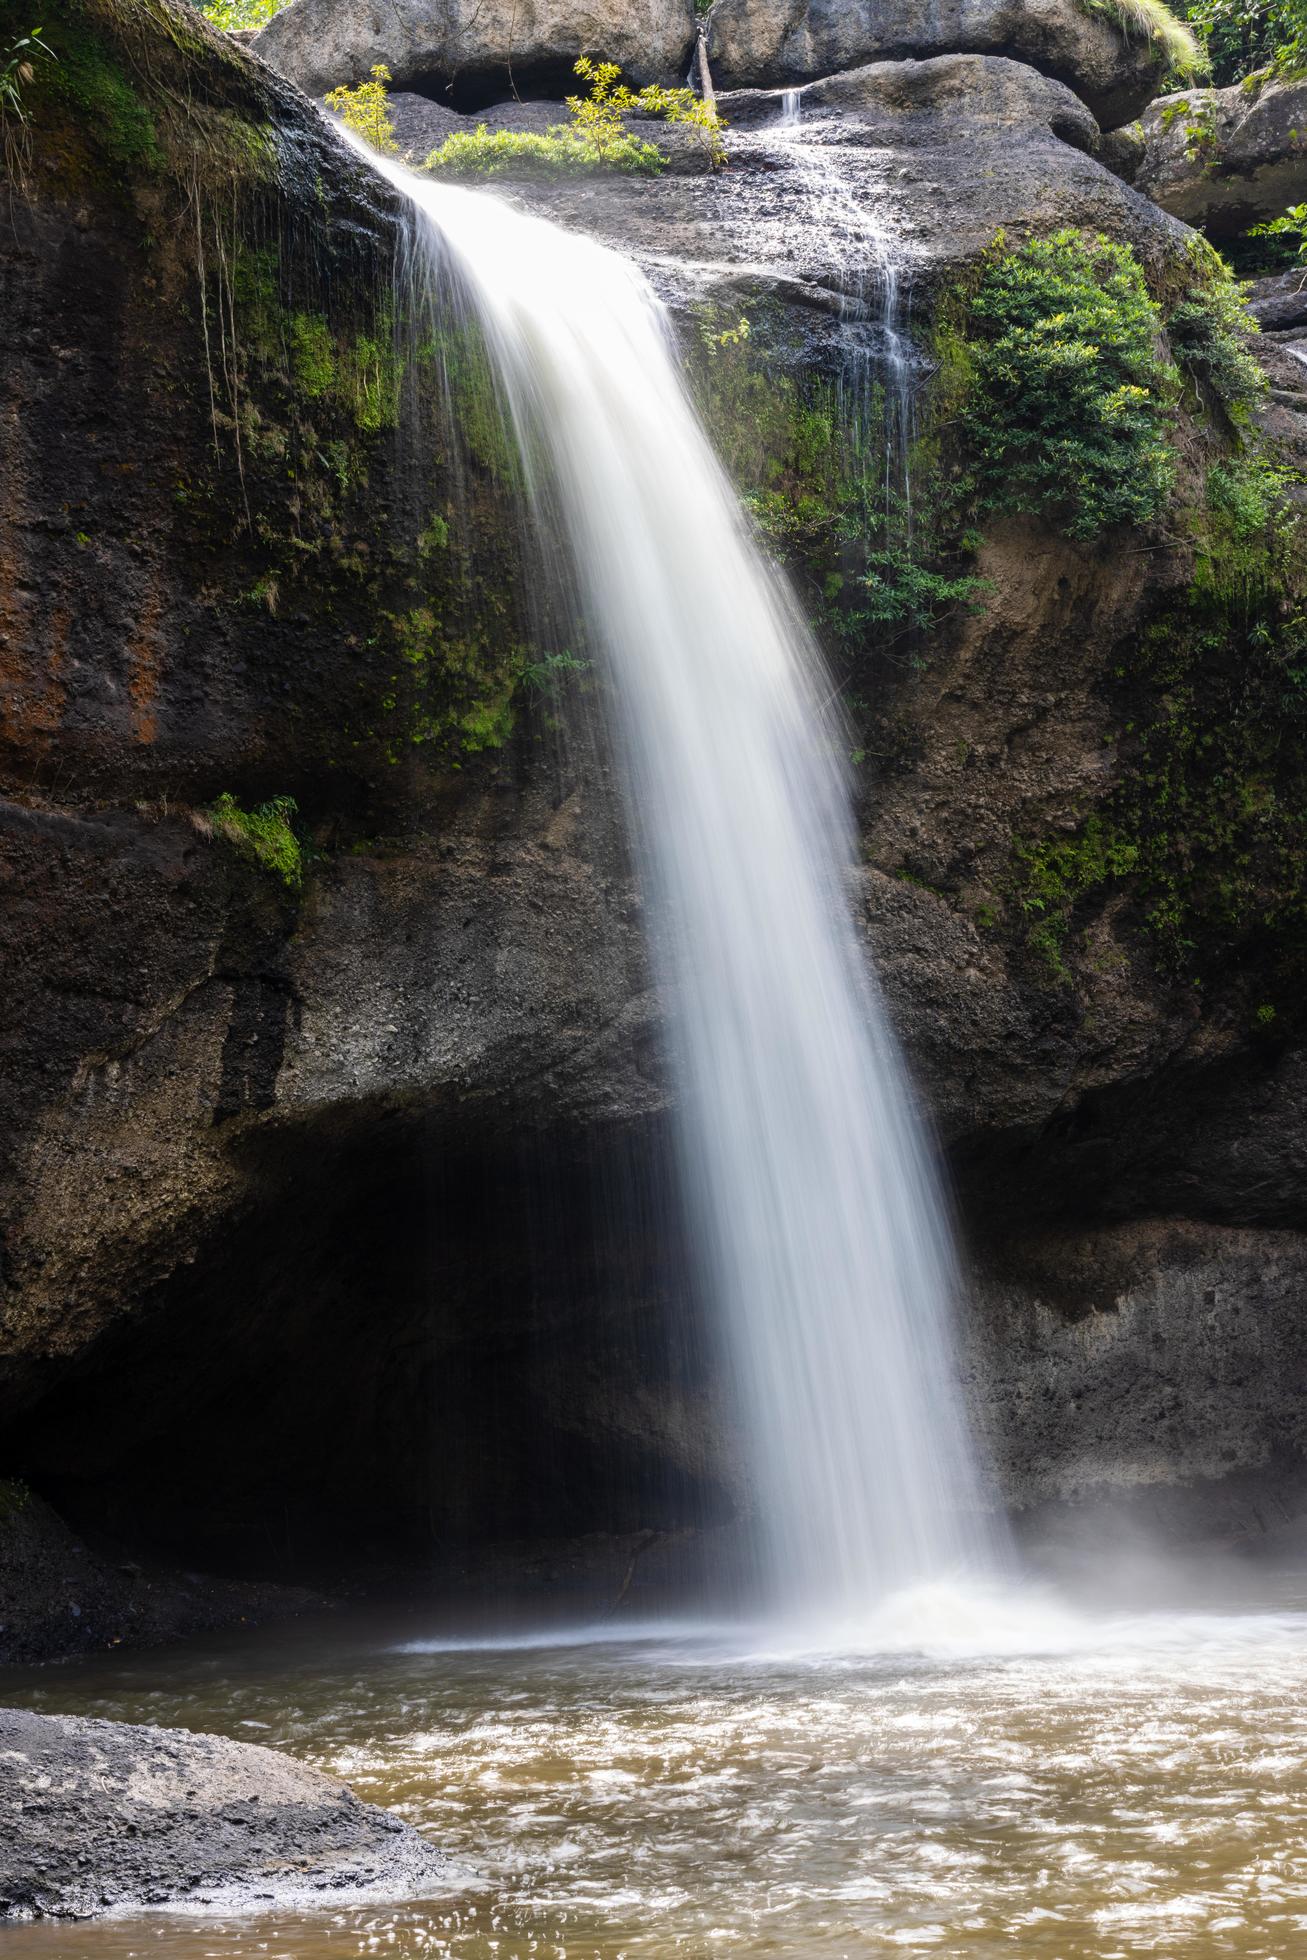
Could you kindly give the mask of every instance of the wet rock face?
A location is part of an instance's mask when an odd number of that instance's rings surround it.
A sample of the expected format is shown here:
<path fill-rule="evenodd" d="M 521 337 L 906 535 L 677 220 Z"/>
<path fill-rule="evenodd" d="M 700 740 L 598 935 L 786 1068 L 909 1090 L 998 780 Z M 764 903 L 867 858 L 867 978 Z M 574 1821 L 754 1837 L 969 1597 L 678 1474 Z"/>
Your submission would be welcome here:
<path fill-rule="evenodd" d="M 1079 1512 L 1091 1515 L 1105 1506 L 1168 1539 L 1196 1535 L 1249 1545 L 1283 1539 L 1302 1527 L 1307 1433 L 1299 1388 L 1307 1358 L 1307 1242 L 1300 1232 L 1229 1228 L 1164 1217 L 1139 1223 L 1034 1233 L 999 1246 L 977 1243 L 979 1274 L 972 1334 L 972 1406 L 1011 1498 L 1034 1526 L 1067 1531 Z"/>
<path fill-rule="evenodd" d="M 863 271 L 873 305 L 879 266 L 862 239 L 862 267 L 846 263 L 847 243 L 824 190 L 835 180 L 856 209 L 874 212 L 905 289 L 920 303 L 974 264 L 1000 230 L 1015 236 L 1073 226 L 1125 239 L 1155 268 L 1183 250 L 1184 229 L 1096 161 L 1097 126 L 1083 102 L 1066 86 L 1005 57 L 960 54 L 925 60 L 882 61 L 816 82 L 797 93 L 804 148 L 830 163 L 825 187 L 783 137 L 781 92 L 749 89 L 718 98 L 730 128 L 731 168 L 718 177 L 668 174 L 652 179 L 522 188 L 548 215 L 592 231 L 640 259 L 658 290 L 678 309 L 714 299 L 726 306 L 763 291 L 777 296 L 809 330 L 813 360 L 836 360 L 829 322 L 842 281 Z"/>
<path fill-rule="evenodd" d="M 944 0 L 944 4 L 918 4 L 905 0 L 886 6 L 870 0 L 814 0 L 718 0 L 711 13 L 710 46 L 714 76 L 724 88 L 789 86 L 887 59 L 926 58 L 961 53 L 1010 57 L 1070 86 L 1106 129 L 1137 115 L 1155 93 L 1164 64 L 1145 36 L 1130 39 L 1105 15 L 1089 12 L 1072 0 Z"/>
<path fill-rule="evenodd" d="M 193 277 L 159 219 L 158 186 L 122 186 L 88 165 L 76 182 L 49 175 L 20 216 L 22 274 L 0 316 L 11 466 L 4 548 L 0 923 L 6 969 L 0 1428 L 11 1462 L 85 1529 L 301 1570 L 335 1542 L 372 1542 L 383 1519 L 396 1556 L 456 1565 L 468 1547 L 570 1534 L 672 1531 L 735 1505 L 728 1417 L 666 1190 L 668 1096 L 640 902 L 602 736 L 602 677 L 578 679 L 575 697 L 522 702 L 513 738 L 441 770 L 427 746 L 359 742 L 358 707 L 382 624 L 416 601 L 413 541 L 427 522 L 396 432 L 305 444 L 289 490 L 287 404 L 322 384 L 315 368 L 262 372 L 218 425 L 223 468 L 208 481 L 213 435 Z M 1002 1266 L 989 1371 L 1013 1493 L 1030 1504 L 1075 1492 L 1052 1459 L 1060 1426 L 1019 1391 L 1026 1377 L 1103 1408 L 1122 1367 L 1177 1384 L 1167 1446 L 1178 1476 L 1213 1477 L 1205 1384 L 1187 1365 L 1187 1247 L 1158 1218 L 1236 1233 L 1301 1231 L 1307 1115 L 1294 1051 L 1250 1047 L 1244 1006 L 1168 983 L 1105 907 L 1073 990 L 1050 984 L 972 902 L 1010 876 L 1014 837 L 1073 829 L 1111 779 L 1113 718 L 1103 679 L 1171 576 L 1157 555 L 1083 546 L 1018 522 L 991 525 L 978 563 L 986 604 L 937 637 L 920 671 L 876 670 L 888 738 L 864 793 L 861 898 L 870 949 L 975 1235 L 1087 1234 L 1062 1290 Z M 875 62 L 802 89 L 804 141 L 892 238 L 912 323 L 993 241 L 1073 225 L 1129 240 L 1155 272 L 1184 256 L 1184 227 L 1099 164 L 1085 97 L 1028 63 L 986 53 Z M 638 255 L 692 337 L 699 304 L 782 315 L 791 366 L 838 373 L 850 288 L 812 172 L 779 137 L 780 96 L 752 90 L 729 97 L 730 171 L 533 187 L 540 208 Z M 303 149 L 386 295 L 393 210 L 332 147 L 315 110 L 278 83 L 279 134 Z M 285 791 L 300 802 L 304 884 L 293 890 L 214 830 L 201 808 L 228 787 L 249 803 Z M 1114 1349 L 1103 1275 L 1121 1267 L 1103 1221 L 1137 1230 L 1133 1265 L 1111 1298 L 1175 1285 L 1139 1340 Z M 1137 1462 L 1157 1405 L 1140 1393 L 1094 1473 Z M 399 136 L 416 147 L 454 126 L 454 111 L 406 93 Z M 498 562 L 474 585 L 475 615 L 507 637 Z M 1087 1358 L 1045 1318 L 1085 1316 L 1106 1316 Z M 502 514 L 491 456 L 469 524 L 480 535 Z M 1225 1435 L 1243 1407 L 1235 1371 L 1221 1368 Z M 270 602 L 260 521 L 282 537 Z M 293 316 L 275 322 L 274 351 L 305 340 Z M 529 103 L 499 118 L 520 127 L 554 111 Z M 1265 1297 L 1272 1321 L 1292 1312 L 1288 1284 Z M 1242 1281 L 1216 1283 L 1218 1319 Z M 1234 1466 L 1270 1479 L 1270 1454 Z"/>
<path fill-rule="evenodd" d="M 461 0 L 435 9 L 425 0 L 292 0 L 253 42 L 262 57 L 310 93 L 321 94 L 338 84 L 365 81 L 375 63 L 386 64 L 399 87 L 415 89 L 450 107 L 473 108 L 521 95 L 564 94 L 579 54 L 618 63 L 631 83 L 681 82 L 689 62 L 695 32 L 688 0 L 641 0 L 615 6 L 611 0 L 589 0 L 580 8 L 563 0 Z"/>
<path fill-rule="evenodd" d="M 1220 239 L 1236 237 L 1254 224 L 1271 219 L 1307 196 L 1307 83 L 1264 81 L 1260 85 L 1191 90 L 1163 97 L 1150 105 L 1142 119 L 1143 152 L 1130 181 L 1172 214 Z"/>
<path fill-rule="evenodd" d="M 109 1910 L 184 1903 L 247 1911 L 354 1896 L 381 1900 L 440 1890 L 448 1864 L 436 1848 L 393 1814 L 363 1803 L 344 1785 L 269 1749 L 204 1734 L 0 1709 L 0 1918 L 90 1918 Z"/>

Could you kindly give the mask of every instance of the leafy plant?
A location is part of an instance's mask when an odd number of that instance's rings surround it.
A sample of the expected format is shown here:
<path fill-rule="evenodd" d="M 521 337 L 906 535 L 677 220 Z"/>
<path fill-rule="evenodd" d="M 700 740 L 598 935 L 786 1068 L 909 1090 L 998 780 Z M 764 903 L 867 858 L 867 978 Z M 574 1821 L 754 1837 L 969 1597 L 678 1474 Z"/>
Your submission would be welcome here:
<path fill-rule="evenodd" d="M 289 889 L 298 890 L 302 880 L 302 857 L 300 845 L 291 825 L 298 807 L 290 796 L 280 796 L 250 810 L 243 810 L 231 792 L 222 792 L 204 814 L 216 832 L 281 879 Z"/>
<path fill-rule="evenodd" d="M 1285 75 L 1301 70 L 1307 60 L 1307 0 L 1181 0 L 1178 9 L 1196 33 L 1206 53 L 1215 85 L 1222 88 L 1269 70 Z"/>
<path fill-rule="evenodd" d="M 963 346 L 952 357 L 966 373 L 966 422 L 971 464 L 963 483 L 977 510 L 1051 515 L 1069 537 L 1091 540 L 1116 523 L 1147 523 L 1161 513 L 1173 484 L 1175 465 L 1165 434 L 1177 376 L 1157 353 L 1162 321 L 1132 250 L 1101 237 L 1065 231 L 1008 252 L 998 238 L 956 329 Z"/>
<path fill-rule="evenodd" d="M 649 86 L 636 93 L 620 81 L 620 67 L 611 63 L 596 63 L 582 55 L 573 70 L 590 85 L 588 95 L 567 97 L 570 122 L 551 126 L 546 133 L 491 131 L 482 123 L 473 131 L 453 133 L 426 158 L 426 169 L 457 176 L 564 175 L 597 170 L 653 175 L 664 167 L 660 151 L 627 129 L 624 119 L 636 110 L 688 128 L 715 168 L 725 161 L 724 127 L 713 104 L 701 100 L 690 90 Z"/>
<path fill-rule="evenodd" d="M 522 669 L 522 681 L 531 693 L 538 695 L 556 695 L 564 683 L 570 678 L 588 671 L 591 663 L 576 657 L 569 649 L 559 653 L 546 653 L 537 660 L 526 663 Z"/>
<path fill-rule="evenodd" d="M 28 159 L 28 115 L 23 92 L 35 83 L 41 60 L 57 61 L 57 57 L 41 38 L 44 29 L 38 26 L 12 40 L 0 58 L 0 136 L 7 174 L 11 179 L 22 180 Z"/>
<path fill-rule="evenodd" d="M 1167 314 L 1164 327 L 1180 369 L 1220 407 L 1231 422 L 1244 423 L 1266 394 L 1266 377 L 1252 350 L 1259 324 L 1247 309 L 1247 288 L 1233 277 L 1221 256 L 1200 239 L 1191 240 L 1192 279 L 1188 289 Z"/>
<path fill-rule="evenodd" d="M 1301 265 L 1307 265 L 1307 201 L 1287 208 L 1283 213 L 1274 219 L 1250 228 L 1248 236 L 1283 239 L 1292 246 L 1295 259 Z"/>
<path fill-rule="evenodd" d="M 225 31 L 260 29 L 287 4 L 289 0 L 200 0 L 201 10 L 211 22 Z"/>
<path fill-rule="evenodd" d="M 387 65 L 373 64 L 371 71 L 372 79 L 352 87 L 343 85 L 329 92 L 324 99 L 326 106 L 340 117 L 346 128 L 355 133 L 381 154 L 396 154 L 398 149 L 389 108 L 387 84 L 393 79 Z"/>

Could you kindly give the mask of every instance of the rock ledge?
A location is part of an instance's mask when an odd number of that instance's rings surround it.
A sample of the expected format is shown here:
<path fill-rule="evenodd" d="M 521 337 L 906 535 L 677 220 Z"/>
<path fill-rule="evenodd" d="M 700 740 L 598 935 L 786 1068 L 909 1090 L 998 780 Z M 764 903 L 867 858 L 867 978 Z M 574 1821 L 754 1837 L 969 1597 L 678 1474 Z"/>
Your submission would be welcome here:
<path fill-rule="evenodd" d="M 349 1788 L 273 1750 L 206 1734 L 5 1709 L 0 1710 L 0 1919 L 34 1917 L 88 1918 L 107 1911 L 179 1904 L 248 1910 L 354 1894 L 397 1897 L 441 1889 L 450 1881 L 445 1856 L 394 1814 L 362 1802 Z"/>

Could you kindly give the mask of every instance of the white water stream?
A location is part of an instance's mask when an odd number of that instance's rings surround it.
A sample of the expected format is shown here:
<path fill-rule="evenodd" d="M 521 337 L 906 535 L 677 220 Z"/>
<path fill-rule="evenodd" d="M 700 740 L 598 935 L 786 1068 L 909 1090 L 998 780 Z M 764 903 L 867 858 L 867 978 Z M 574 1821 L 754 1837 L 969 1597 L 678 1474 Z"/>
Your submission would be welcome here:
<path fill-rule="evenodd" d="M 824 709 L 829 683 L 789 593 L 758 553 L 686 394 L 661 308 L 640 271 L 612 252 L 483 193 L 434 184 L 380 163 L 422 213 L 412 277 L 447 282 L 452 265 L 470 295 L 529 472 L 541 527 L 560 521 L 567 537 L 544 547 L 571 562 L 588 631 L 612 678 L 631 815 L 649 902 L 653 950 L 668 995 L 686 1199 L 739 1382 L 752 1465 L 768 1600 L 774 1609 L 834 1627 L 856 1627 L 891 1589 L 987 1567 L 993 1554 L 954 1366 L 949 1324 L 955 1276 L 941 1204 L 909 1104 L 900 1061 L 854 920 L 856 847 L 837 725 Z"/>

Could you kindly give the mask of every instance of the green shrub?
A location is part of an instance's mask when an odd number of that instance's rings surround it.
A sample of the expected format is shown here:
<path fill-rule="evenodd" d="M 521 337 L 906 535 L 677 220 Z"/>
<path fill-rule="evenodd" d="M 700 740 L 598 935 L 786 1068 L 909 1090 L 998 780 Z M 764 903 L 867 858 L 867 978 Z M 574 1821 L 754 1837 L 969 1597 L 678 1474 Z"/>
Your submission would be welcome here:
<path fill-rule="evenodd" d="M 471 131 L 453 133 L 426 158 L 426 170 L 455 177 L 494 178 L 504 176 L 564 176 L 604 169 L 651 176 L 660 170 L 662 160 L 656 148 L 627 133 L 607 148 L 602 158 L 578 131 L 563 125 L 554 126 L 545 134 L 535 132 L 491 131 L 482 123 Z"/>
<path fill-rule="evenodd" d="M 298 890 L 302 881 L 302 853 L 292 825 L 298 806 L 291 797 L 281 796 L 250 810 L 243 810 L 231 792 L 223 792 L 204 814 L 216 832 L 282 880 L 289 889 Z"/>
<path fill-rule="evenodd" d="M 1006 252 L 998 240 L 967 303 L 962 333 L 968 347 L 967 432 L 971 456 L 969 484 L 977 510 L 1050 515 L 1071 538 L 1092 539 L 1116 523 L 1147 523 L 1159 515 L 1172 488 L 1175 467 L 1165 430 L 1177 378 L 1158 353 L 1162 322 L 1130 247 L 1068 230 Z"/>
<path fill-rule="evenodd" d="M 380 154 L 396 154 L 398 149 L 389 108 L 387 86 L 392 79 L 391 72 L 384 64 L 374 64 L 371 70 L 371 80 L 352 87 L 343 85 L 329 92 L 324 98 L 325 106 L 339 116 L 346 127 L 359 136 Z"/>
<path fill-rule="evenodd" d="M 252 29 L 260 29 L 287 4 L 289 0 L 200 0 L 201 10 L 215 25 L 226 31 Z"/>
<path fill-rule="evenodd" d="M 1289 74 L 1303 67 L 1307 42 L 1307 0 L 1180 0 L 1178 9 L 1199 36 L 1210 66 L 1213 82 L 1218 86 L 1228 86 L 1269 68 Z"/>
<path fill-rule="evenodd" d="M 1191 254 L 1195 276 L 1191 287 L 1166 315 L 1166 333 L 1179 368 L 1235 423 L 1244 423 L 1266 394 L 1266 377 L 1252 350 L 1258 322 L 1248 312 L 1245 286 L 1234 279 L 1220 255 L 1199 240 Z"/>
<path fill-rule="evenodd" d="M 620 69 L 612 63 L 595 63 L 583 56 L 575 63 L 575 72 L 590 84 L 589 95 L 567 97 L 570 123 L 554 125 L 545 133 L 491 131 L 482 123 L 474 131 L 453 133 L 426 158 L 425 169 L 459 177 L 494 177 L 508 175 L 567 175 L 598 170 L 653 175 L 664 167 L 660 151 L 625 128 L 623 118 L 636 110 L 688 127 L 716 169 L 725 159 L 722 124 L 714 106 L 695 96 L 691 90 L 647 87 L 636 93 L 620 82 Z"/>

